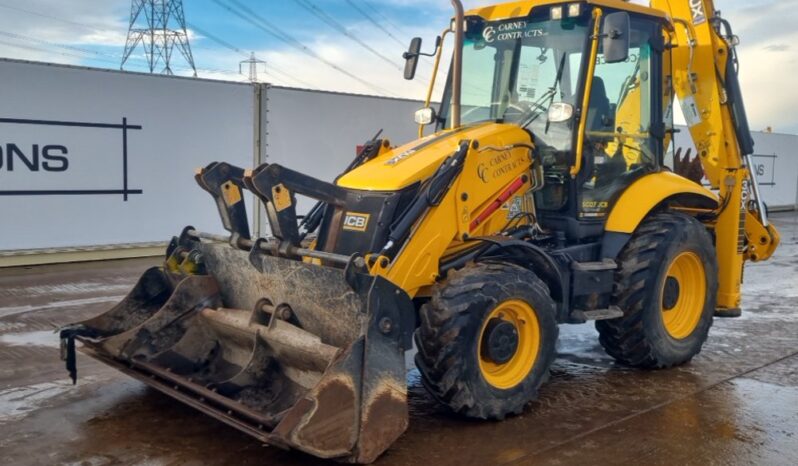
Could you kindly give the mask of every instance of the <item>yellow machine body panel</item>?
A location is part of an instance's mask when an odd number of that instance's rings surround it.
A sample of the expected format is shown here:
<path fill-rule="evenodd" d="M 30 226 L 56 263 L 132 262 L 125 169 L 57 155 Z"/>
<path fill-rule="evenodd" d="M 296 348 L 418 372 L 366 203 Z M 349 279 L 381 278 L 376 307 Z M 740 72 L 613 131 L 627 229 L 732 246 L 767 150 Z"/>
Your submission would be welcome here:
<path fill-rule="evenodd" d="M 432 207 L 414 228 L 404 247 L 386 269 L 375 266 L 372 272 L 382 275 L 413 296 L 423 287 L 433 284 L 438 279 L 440 258 L 467 246 L 467 238 L 494 234 L 513 220 L 514 213 L 523 205 L 532 203 L 533 174 L 532 143 L 529 133 L 512 124 L 488 123 L 465 128 L 460 131 L 441 131 L 415 142 L 401 146 L 376 158 L 353 170 L 338 180 L 338 186 L 361 190 L 397 190 L 429 178 L 445 159 L 458 149 L 460 141 L 468 140 L 472 142 L 461 173 L 438 206 Z"/>
<path fill-rule="evenodd" d="M 635 181 L 624 191 L 616 202 L 609 215 L 605 227 L 605 231 L 624 233 L 633 233 L 646 216 L 657 206 L 668 199 L 681 198 L 688 202 L 691 207 L 698 205 L 712 210 L 717 206 L 718 198 L 713 192 L 683 177 L 670 172 L 660 172 L 647 175 Z"/>
<path fill-rule="evenodd" d="M 347 173 L 337 181 L 338 185 L 346 188 L 370 191 L 396 191 L 423 180 L 430 178 L 446 157 L 450 156 L 457 150 L 460 140 L 474 140 L 491 144 L 503 145 L 519 142 L 518 136 L 519 128 L 513 125 L 489 124 L 482 123 L 464 127 L 457 130 L 444 130 L 400 146 L 388 151 Z M 530 142 L 527 134 L 525 141 Z"/>

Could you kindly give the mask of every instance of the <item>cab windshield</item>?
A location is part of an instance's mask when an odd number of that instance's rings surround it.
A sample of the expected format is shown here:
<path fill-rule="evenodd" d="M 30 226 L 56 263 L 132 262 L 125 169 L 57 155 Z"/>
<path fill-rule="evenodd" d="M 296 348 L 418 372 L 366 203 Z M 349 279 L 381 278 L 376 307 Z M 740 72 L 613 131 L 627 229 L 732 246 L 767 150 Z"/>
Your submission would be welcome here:
<path fill-rule="evenodd" d="M 531 130 L 538 144 L 559 151 L 568 151 L 571 147 L 574 118 L 559 122 L 548 121 L 548 108 L 555 103 L 565 103 L 575 107 L 578 80 L 588 32 L 589 15 L 585 14 L 575 18 L 550 19 L 549 9 L 542 9 L 526 18 L 492 22 L 473 17 L 469 18 L 464 40 L 461 103 L 461 123 L 465 125 L 488 121 L 514 123 Z M 441 109 L 442 120 L 449 127 L 450 90 L 447 86 Z"/>

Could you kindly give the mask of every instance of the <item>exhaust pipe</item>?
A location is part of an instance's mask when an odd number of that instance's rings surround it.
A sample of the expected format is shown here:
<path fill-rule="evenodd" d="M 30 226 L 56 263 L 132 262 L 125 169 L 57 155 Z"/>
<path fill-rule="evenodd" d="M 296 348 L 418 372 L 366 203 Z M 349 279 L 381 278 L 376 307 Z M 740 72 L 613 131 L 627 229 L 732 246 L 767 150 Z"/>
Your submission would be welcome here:
<path fill-rule="evenodd" d="M 451 129 L 458 128 L 461 124 L 461 94 L 462 72 L 462 60 L 464 33 L 463 29 L 464 19 L 464 11 L 463 6 L 460 0 L 450 0 L 455 11 L 454 42 L 454 47 L 452 71 L 453 71 L 452 80 L 451 111 Z"/>

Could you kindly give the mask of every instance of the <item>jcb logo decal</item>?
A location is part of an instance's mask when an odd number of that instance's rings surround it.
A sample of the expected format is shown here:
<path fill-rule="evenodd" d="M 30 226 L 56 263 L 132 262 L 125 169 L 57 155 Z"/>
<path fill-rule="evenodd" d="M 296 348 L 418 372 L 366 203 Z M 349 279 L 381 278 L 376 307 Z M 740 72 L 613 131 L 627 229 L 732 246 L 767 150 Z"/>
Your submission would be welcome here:
<path fill-rule="evenodd" d="M 369 214 L 357 213 L 348 213 L 344 219 L 343 226 L 343 230 L 356 231 L 362 232 L 366 231 L 368 224 L 369 218 Z"/>
<path fill-rule="evenodd" d="M 703 8 L 703 0 L 690 0 L 690 3 L 689 3 L 692 15 L 693 25 L 696 26 L 703 24 L 706 20 L 706 15 Z"/>

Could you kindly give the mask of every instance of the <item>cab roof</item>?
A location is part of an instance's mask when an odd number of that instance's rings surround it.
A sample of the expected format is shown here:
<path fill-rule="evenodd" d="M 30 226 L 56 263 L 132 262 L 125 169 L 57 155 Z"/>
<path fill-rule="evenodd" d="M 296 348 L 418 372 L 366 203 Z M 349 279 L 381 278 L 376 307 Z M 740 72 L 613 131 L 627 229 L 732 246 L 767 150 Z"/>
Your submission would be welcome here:
<path fill-rule="evenodd" d="M 475 15 L 491 21 L 505 19 L 521 17 L 527 16 L 533 7 L 562 4 L 566 5 L 570 3 L 580 3 L 623 10 L 660 18 L 667 19 L 668 15 L 664 11 L 621 0 L 578 0 L 574 1 L 560 0 L 525 0 L 498 4 L 484 7 L 471 9 L 466 12 L 466 15 Z"/>

